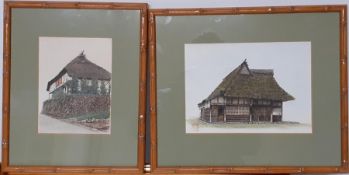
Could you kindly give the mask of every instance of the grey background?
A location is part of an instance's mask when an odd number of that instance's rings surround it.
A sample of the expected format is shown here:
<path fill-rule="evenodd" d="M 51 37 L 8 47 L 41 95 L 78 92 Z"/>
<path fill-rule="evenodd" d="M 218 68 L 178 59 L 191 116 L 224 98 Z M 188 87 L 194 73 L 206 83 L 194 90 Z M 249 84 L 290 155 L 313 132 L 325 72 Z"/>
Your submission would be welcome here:
<path fill-rule="evenodd" d="M 157 17 L 156 21 L 157 39 L 157 78 L 158 100 L 158 166 L 230 165 L 239 166 L 253 165 L 272 166 L 284 165 L 293 166 L 340 166 L 340 121 L 339 106 L 340 102 L 339 93 L 339 17 L 338 13 L 310 13 L 307 14 L 244 15 L 228 16 L 219 24 L 213 22 L 216 16 L 178 16 L 171 19 L 167 17 Z M 185 134 L 184 75 L 184 43 L 213 43 L 224 42 L 229 43 L 252 42 L 285 42 L 287 41 L 312 41 L 312 94 L 313 134 L 203 134 L 197 135 Z M 173 89 L 165 94 L 158 90 L 170 88 Z"/>
<path fill-rule="evenodd" d="M 12 14 L 11 88 L 10 129 L 10 165 L 76 165 L 87 166 L 91 165 L 98 166 L 137 166 L 137 134 L 139 63 L 139 48 L 140 14 L 138 10 L 76 10 L 44 9 L 13 9 Z M 113 38 L 112 83 L 112 135 L 77 135 L 37 134 L 38 94 L 38 36 L 73 37 Z"/>
<path fill-rule="evenodd" d="M 224 7 L 239 7 L 272 6 L 276 6 L 299 5 L 311 5 L 342 4 L 349 4 L 349 0 L 281 0 L 283 1 L 277 0 L 271 0 L 267 1 L 253 0 L 245 1 L 247 0 L 213 0 L 215 1 L 209 0 L 199 0 L 201 1 L 193 0 L 165 0 L 167 1 L 159 0 L 125 0 L 122 2 L 148 2 L 150 8 L 201 8 Z M 118 0 L 103 0 L 103 2 L 121 2 Z M 0 9 L 1 12 L 3 11 L 3 0 L 1 0 Z M 2 58 L 0 61 L 0 69 L 2 72 Z M 92 2 L 96 0 L 82 0 L 88 2 Z M 147 155 L 147 162 L 149 162 L 149 153 L 145 155 Z M 81 0 L 68 0 L 74 2 Z M 4 36 L 0 35 L 0 39 L 2 40 Z M 4 27 L 0 27 L 0 31 L 2 31 Z M 68 1 L 66 0 L 54 0 L 57 1 Z M 50 0 L 39 0 L 42 1 L 52 1 Z M 3 42 L 0 42 L 1 47 L 2 46 Z M 4 19 L 1 17 L 0 20 L 1 21 Z M 1 26 L 4 23 L 0 22 Z M 1 99 L 3 94 L 0 94 Z M 29 0 L 22 0 L 25 1 L 31 1 Z M 4 14 L 0 13 L 0 16 Z M 2 48 L 0 51 L 2 54 Z M 2 84 L 2 81 L 0 81 L 0 84 Z M 148 138 L 147 140 L 148 144 L 149 142 Z M 8 1 L 14 1 L 10 0 Z M 149 146 L 149 144 L 146 145 Z"/>

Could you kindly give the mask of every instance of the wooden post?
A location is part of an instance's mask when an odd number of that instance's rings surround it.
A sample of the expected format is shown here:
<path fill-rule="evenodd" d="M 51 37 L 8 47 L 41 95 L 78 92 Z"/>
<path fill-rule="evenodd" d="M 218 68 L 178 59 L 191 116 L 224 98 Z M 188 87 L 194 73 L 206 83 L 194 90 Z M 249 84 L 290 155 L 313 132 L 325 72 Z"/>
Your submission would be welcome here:
<path fill-rule="evenodd" d="M 282 122 L 283 118 L 283 102 L 281 102 L 281 113 L 280 122 Z"/>
<path fill-rule="evenodd" d="M 200 110 L 200 117 L 198 117 L 202 120 L 203 113 L 203 109 L 201 107 Z"/>
<path fill-rule="evenodd" d="M 252 122 L 252 109 L 253 101 L 254 100 L 250 99 L 249 104 L 249 112 L 250 122 Z"/>
<path fill-rule="evenodd" d="M 209 121 L 211 124 L 212 120 L 212 111 L 210 107 L 210 112 Z"/>
<path fill-rule="evenodd" d="M 224 122 L 226 122 L 226 111 L 224 106 Z"/>
<path fill-rule="evenodd" d="M 224 124 L 226 121 L 226 98 L 222 99 L 224 100 L 224 112 L 223 110 L 224 116 Z"/>

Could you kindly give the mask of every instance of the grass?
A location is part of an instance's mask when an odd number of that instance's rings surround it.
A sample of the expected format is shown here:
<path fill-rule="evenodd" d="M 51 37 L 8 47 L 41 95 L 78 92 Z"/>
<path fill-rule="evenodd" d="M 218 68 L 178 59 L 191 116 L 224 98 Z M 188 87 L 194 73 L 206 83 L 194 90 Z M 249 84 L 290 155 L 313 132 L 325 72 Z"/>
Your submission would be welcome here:
<path fill-rule="evenodd" d="M 103 131 L 108 131 L 110 127 L 110 113 L 108 112 L 100 112 L 98 113 L 94 113 L 77 116 L 64 119 L 63 120 L 70 123 L 77 125 L 83 126 L 89 128 L 98 130 Z"/>
<path fill-rule="evenodd" d="M 108 112 L 100 112 L 98 113 L 93 113 L 77 116 L 66 117 L 66 119 L 74 119 L 78 121 L 82 121 L 85 120 L 89 121 L 99 119 L 106 119 L 110 118 L 110 113 Z"/>

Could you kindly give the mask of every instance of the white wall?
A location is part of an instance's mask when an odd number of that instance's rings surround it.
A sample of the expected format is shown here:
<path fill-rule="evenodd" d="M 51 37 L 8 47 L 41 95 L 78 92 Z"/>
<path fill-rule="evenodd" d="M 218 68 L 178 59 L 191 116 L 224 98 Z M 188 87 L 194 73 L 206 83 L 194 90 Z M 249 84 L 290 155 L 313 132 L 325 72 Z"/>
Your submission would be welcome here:
<path fill-rule="evenodd" d="M 345 4 L 349 5 L 349 0 L 106 0 L 102 1 L 96 0 L 71 0 L 70 1 L 101 2 L 147 2 L 150 8 L 198 8 L 221 7 L 237 7 L 260 6 L 276 6 L 297 5 L 326 5 L 341 4 Z M 2 18 L 3 10 L 3 3 L 0 3 L 0 9 L 1 7 L 0 16 L 0 24 L 3 25 L 3 16 Z M 2 35 L 0 35 L 0 47 L 2 48 Z M 2 59 L 0 59 L 0 71 L 2 71 Z M 0 34 L 3 30 L 3 26 L 0 26 Z M 54 0 L 57 1 L 69 1 L 69 0 Z M 1 85 L 2 88 L 2 76 L 0 79 Z M 1 124 L 0 126 L 0 133 L 1 131 Z M 2 49 L 1 51 L 1 55 L 2 55 Z M 0 118 L 0 123 L 2 120 Z M 2 98 L 1 93 L 0 96 Z M 52 0 L 45 0 L 50 1 Z M 2 104 L 2 99 L 1 102 Z M 1 149 L 0 152 L 1 154 Z"/>

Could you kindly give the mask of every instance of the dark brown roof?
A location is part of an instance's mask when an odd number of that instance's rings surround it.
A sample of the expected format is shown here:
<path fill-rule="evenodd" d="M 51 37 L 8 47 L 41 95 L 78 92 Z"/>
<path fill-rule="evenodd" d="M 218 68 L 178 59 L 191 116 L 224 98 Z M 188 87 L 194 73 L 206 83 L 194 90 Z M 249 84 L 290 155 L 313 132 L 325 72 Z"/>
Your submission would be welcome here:
<path fill-rule="evenodd" d="M 106 80 L 110 80 L 111 78 L 111 73 L 99 66 L 88 60 L 83 52 L 75 58 L 69 63 L 60 71 L 58 75 L 56 75 L 53 79 L 49 81 L 47 87 L 47 91 L 48 91 L 51 85 L 62 76 L 66 73 L 71 77 L 75 77 L 81 79 L 87 79 Z"/>
<path fill-rule="evenodd" d="M 273 70 L 269 69 L 249 69 L 246 60 L 243 63 L 226 76 L 216 89 L 212 92 L 206 100 L 214 98 L 218 96 L 233 97 L 247 98 L 260 99 L 272 100 L 281 101 L 285 101 L 294 100 L 294 98 L 278 85 L 276 81 L 273 76 L 274 75 Z M 247 74 L 242 74 L 241 69 L 248 70 Z"/>

